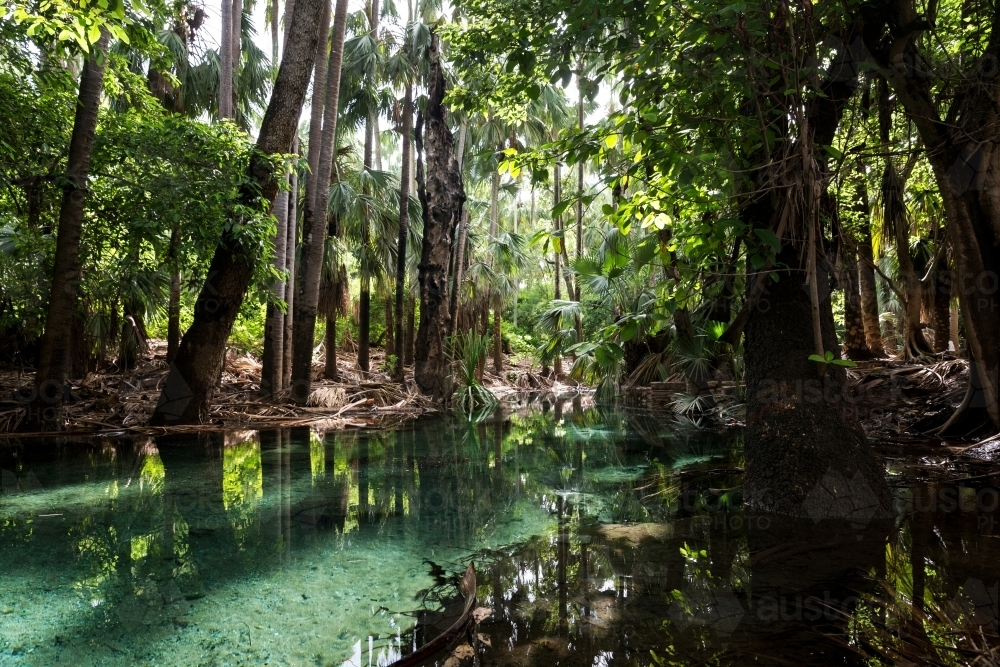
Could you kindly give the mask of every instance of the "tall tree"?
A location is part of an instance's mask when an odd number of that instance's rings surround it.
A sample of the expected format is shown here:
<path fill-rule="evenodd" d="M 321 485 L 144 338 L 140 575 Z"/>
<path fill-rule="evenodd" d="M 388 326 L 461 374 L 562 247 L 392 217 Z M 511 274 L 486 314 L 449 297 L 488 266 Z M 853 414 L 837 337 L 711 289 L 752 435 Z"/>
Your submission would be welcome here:
<path fill-rule="evenodd" d="M 447 389 L 448 366 L 446 343 L 450 322 L 448 291 L 448 273 L 453 235 L 461 218 L 465 195 L 461 174 L 455 154 L 454 139 L 448 127 L 445 108 L 443 103 L 446 87 L 439 56 L 438 37 L 434 34 L 430 49 L 427 99 L 423 131 L 418 136 L 418 153 L 425 153 L 426 169 L 421 159 L 417 163 L 418 190 L 423 213 L 423 237 L 419 274 L 420 296 L 420 319 L 416 341 L 414 379 L 423 392 L 444 399 Z"/>
<path fill-rule="evenodd" d="M 318 168 L 314 181 L 315 192 L 308 200 L 303 221 L 303 234 L 301 256 L 301 279 L 295 305 L 296 311 L 294 331 L 292 383 L 292 399 L 302 404 L 306 401 L 311 390 L 312 372 L 312 357 L 321 277 L 328 225 L 329 192 L 334 160 L 334 149 L 337 129 L 342 59 L 347 18 L 347 0 L 337 0 L 330 51 Z"/>
<path fill-rule="evenodd" d="M 217 376 L 224 361 L 225 345 L 253 275 L 257 252 L 241 216 L 234 218 L 226 228 L 213 257 L 206 282 L 195 305 L 193 323 L 183 337 L 175 363 L 171 367 L 158 403 L 150 421 L 154 425 L 197 423 L 207 419 Z M 296 0 L 285 51 L 256 143 L 258 152 L 248 166 L 241 192 L 242 203 L 252 210 L 262 201 L 273 202 L 278 189 L 278 174 L 269 156 L 291 150 L 320 37 L 318 29 L 323 3 L 319 0 Z"/>
<path fill-rule="evenodd" d="M 79 257 L 88 179 L 103 86 L 110 33 L 103 28 L 100 37 L 84 59 L 65 171 L 62 180 L 62 193 L 50 296 L 35 381 L 35 396 L 29 408 L 27 423 L 34 426 L 42 424 L 58 428 L 66 378 L 69 371 L 70 338 L 77 304 L 80 276 Z"/>
<path fill-rule="evenodd" d="M 399 230 L 398 236 L 394 302 L 394 313 L 396 352 L 396 360 L 391 374 L 396 381 L 403 381 L 404 343 L 404 301 L 406 285 L 407 263 L 407 250 L 409 230 L 408 214 L 410 190 L 410 174 L 412 158 L 411 143 L 413 112 L 413 87 L 412 82 L 406 81 L 403 104 L 402 151 L 400 186 Z"/>

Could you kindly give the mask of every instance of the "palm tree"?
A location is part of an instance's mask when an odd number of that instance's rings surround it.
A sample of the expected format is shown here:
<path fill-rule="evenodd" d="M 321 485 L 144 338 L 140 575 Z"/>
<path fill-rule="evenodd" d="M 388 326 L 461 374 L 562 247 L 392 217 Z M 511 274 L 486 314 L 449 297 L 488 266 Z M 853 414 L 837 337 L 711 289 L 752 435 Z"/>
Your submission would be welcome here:
<path fill-rule="evenodd" d="M 329 62 L 318 171 L 314 180 L 315 194 L 307 202 L 303 228 L 301 284 L 297 295 L 293 350 L 293 399 L 301 403 L 307 401 L 311 388 L 312 350 L 313 346 L 323 260 L 326 243 L 328 198 L 334 158 L 333 152 L 337 129 L 341 73 L 347 18 L 347 0 L 337 0 Z"/>

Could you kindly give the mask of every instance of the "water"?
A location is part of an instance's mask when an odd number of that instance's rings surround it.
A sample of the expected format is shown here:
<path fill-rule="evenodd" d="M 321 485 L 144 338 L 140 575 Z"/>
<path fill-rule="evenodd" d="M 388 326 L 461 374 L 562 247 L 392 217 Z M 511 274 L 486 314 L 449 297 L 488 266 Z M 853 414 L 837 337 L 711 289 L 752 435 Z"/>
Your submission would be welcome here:
<path fill-rule="evenodd" d="M 426 664 L 540 665 L 862 664 L 859 652 L 936 651 L 935 664 L 962 664 L 963 639 L 947 633 L 960 626 L 995 638 L 1000 570 L 1000 530 L 995 519 L 1000 478 L 991 464 L 944 461 L 932 446 L 886 446 L 887 464 L 898 498 L 894 521 L 788 522 L 750 515 L 740 505 L 741 433 L 659 421 L 641 413 L 605 412 L 562 401 L 471 424 L 439 417 L 381 433 L 233 432 L 169 438 L 26 440 L 0 443 L 0 665 L 385 665 L 436 635 L 456 614 L 456 579 L 470 561 L 476 563 L 480 604 L 494 611 L 478 628 L 463 664 L 445 653 Z"/>

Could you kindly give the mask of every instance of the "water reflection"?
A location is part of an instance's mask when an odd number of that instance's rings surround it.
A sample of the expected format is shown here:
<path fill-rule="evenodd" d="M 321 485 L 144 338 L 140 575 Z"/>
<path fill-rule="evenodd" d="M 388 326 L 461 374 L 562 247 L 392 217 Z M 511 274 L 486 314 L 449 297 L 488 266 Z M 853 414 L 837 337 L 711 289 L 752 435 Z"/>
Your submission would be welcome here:
<path fill-rule="evenodd" d="M 861 651 L 901 661 L 908 650 L 937 643 L 938 662 L 954 664 L 971 643 L 949 631 L 958 623 L 995 637 L 1000 559 L 996 521 L 998 479 L 980 468 L 935 475 L 916 461 L 898 460 L 891 469 L 900 483 L 897 521 L 885 523 L 790 522 L 745 513 L 740 504 L 741 433 L 659 421 L 641 413 L 602 412 L 579 401 L 549 398 L 540 405 L 497 412 L 487 422 L 419 421 L 397 431 L 325 433 L 294 431 L 212 433 L 189 437 L 8 442 L 0 447 L 0 665 L 384 664 L 434 636 L 455 612 L 455 578 L 471 558 L 479 571 L 479 599 L 495 611 L 471 639 L 478 662 L 500 665 L 799 664 L 860 664 Z M 918 467 L 925 479 L 908 481 Z"/>

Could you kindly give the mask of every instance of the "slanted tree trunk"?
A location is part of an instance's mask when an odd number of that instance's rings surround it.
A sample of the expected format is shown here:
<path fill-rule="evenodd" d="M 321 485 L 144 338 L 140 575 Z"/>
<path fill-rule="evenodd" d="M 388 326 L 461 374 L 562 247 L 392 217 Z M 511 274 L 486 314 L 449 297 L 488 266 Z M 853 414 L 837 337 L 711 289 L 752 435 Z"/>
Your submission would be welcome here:
<path fill-rule="evenodd" d="M 35 379 L 35 393 L 25 425 L 31 428 L 42 426 L 50 429 L 59 428 L 64 386 L 70 366 L 70 341 L 78 298 L 80 270 L 79 255 L 89 170 L 101 99 L 110 34 L 103 29 L 101 35 L 83 66 L 66 166 L 62 181 L 63 194 L 60 209 L 50 296 Z"/>
<path fill-rule="evenodd" d="M 337 0 L 325 92 L 326 96 L 318 168 L 314 184 L 314 196 L 308 200 L 303 223 L 303 236 L 301 256 L 301 282 L 297 295 L 294 334 L 291 396 L 294 401 L 304 404 L 311 392 L 312 370 L 312 351 L 315 340 L 315 328 L 328 224 L 327 216 L 329 192 L 332 173 L 339 106 L 341 70 L 347 15 L 347 0 Z"/>
<path fill-rule="evenodd" d="M 845 355 L 854 361 L 872 359 L 872 354 L 867 345 L 862 310 L 861 295 L 856 251 L 852 240 L 847 239 L 842 246 L 840 282 L 844 292 L 845 316 Z"/>
<path fill-rule="evenodd" d="M 448 365 L 446 343 L 450 321 L 448 293 L 448 273 L 453 233 L 460 219 L 465 198 L 461 172 L 455 155 L 454 140 L 448 128 L 444 104 L 445 82 L 439 59 L 439 38 L 434 34 L 429 55 L 430 65 L 424 127 L 417 137 L 418 158 L 422 150 L 426 152 L 426 177 L 422 160 L 418 159 L 418 189 L 423 211 L 423 238 L 418 280 L 420 288 L 420 318 L 415 351 L 415 381 L 422 391 L 442 399 L 447 393 Z"/>
<path fill-rule="evenodd" d="M 272 299 L 267 306 L 265 325 L 265 335 L 263 349 L 260 393 L 266 397 L 282 389 L 284 341 L 284 315 L 274 301 L 283 302 L 285 298 L 285 281 L 280 279 L 272 284 Z M 275 270 L 285 272 L 286 248 L 288 237 L 288 204 L 289 192 L 283 188 L 275 197 L 274 212 L 277 219 L 276 233 L 274 239 L 275 256 L 273 261 Z M 284 180 L 287 186 L 287 176 Z"/>
<path fill-rule="evenodd" d="M 396 266 L 394 311 L 395 319 L 395 340 L 399 345 L 403 345 L 404 310 L 404 300 L 406 277 L 407 243 L 409 231 L 408 209 L 410 192 L 410 178 L 412 158 L 412 148 L 413 92 L 411 84 L 406 84 L 403 103 L 402 156 L 400 187 L 399 231 L 397 245 L 397 262 Z M 404 377 L 403 370 L 404 361 L 401 349 L 396 355 L 396 361 L 391 370 L 392 379 L 401 383 Z"/>
<path fill-rule="evenodd" d="M 152 425 L 198 423 L 207 418 L 218 372 L 222 366 L 226 342 L 250 283 L 257 258 L 253 247 L 245 247 L 238 232 L 241 225 L 248 221 L 237 219 L 223 235 L 213 257 L 205 284 L 195 305 L 193 323 L 182 339 L 177 358 L 168 375 L 159 401 L 150 421 Z M 291 151 L 319 40 L 318 26 L 322 3 L 318 0 L 297 0 L 285 52 L 257 140 L 258 154 L 251 159 L 241 191 L 242 203 L 251 208 L 262 199 L 273 202 L 278 189 L 277 175 L 267 156 Z"/>

